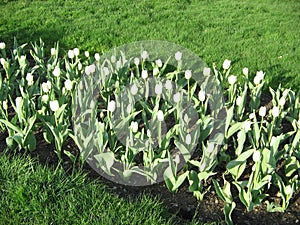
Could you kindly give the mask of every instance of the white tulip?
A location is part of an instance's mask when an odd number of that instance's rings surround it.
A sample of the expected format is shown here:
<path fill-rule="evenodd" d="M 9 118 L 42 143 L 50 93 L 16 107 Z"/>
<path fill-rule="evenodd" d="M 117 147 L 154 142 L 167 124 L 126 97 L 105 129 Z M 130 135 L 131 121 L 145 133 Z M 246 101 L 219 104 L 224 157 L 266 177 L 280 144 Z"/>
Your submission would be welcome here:
<path fill-rule="evenodd" d="M 56 112 L 59 108 L 59 102 L 56 100 L 52 100 L 54 101 L 50 101 L 49 105 L 50 103 L 50 109 L 54 112 Z"/>
<path fill-rule="evenodd" d="M 198 94 L 198 97 L 201 102 L 204 102 L 205 101 L 206 95 L 205 91 L 201 90 L 200 90 Z"/>
<path fill-rule="evenodd" d="M 78 48 L 74 48 L 73 51 L 73 52 L 75 56 L 79 56 L 80 52 Z"/>
<path fill-rule="evenodd" d="M 108 76 L 110 72 L 109 73 L 109 68 L 107 67 L 103 67 L 103 71 L 106 77 L 107 76 Z"/>
<path fill-rule="evenodd" d="M 154 77 L 155 76 L 159 74 L 159 69 L 156 67 L 154 67 L 153 72 Z"/>
<path fill-rule="evenodd" d="M 50 91 L 51 87 L 51 82 L 49 81 L 45 82 L 42 83 L 42 88 L 43 92 L 48 93 Z"/>
<path fill-rule="evenodd" d="M 149 57 L 148 52 L 147 51 L 143 51 L 141 55 L 141 58 L 144 60 Z"/>
<path fill-rule="evenodd" d="M 275 106 L 274 106 L 272 110 L 272 113 L 273 117 L 278 117 L 280 113 L 280 111 L 279 107 Z"/>
<path fill-rule="evenodd" d="M 8 109 L 8 104 L 7 100 L 6 100 L 2 102 L 3 109 L 6 110 Z"/>
<path fill-rule="evenodd" d="M 71 60 L 72 59 L 74 58 L 74 54 L 73 50 L 69 50 L 68 52 L 68 56 Z"/>
<path fill-rule="evenodd" d="M 260 81 L 259 77 L 255 76 L 253 81 L 255 85 L 258 85 L 259 84 L 261 80 Z"/>
<path fill-rule="evenodd" d="M 155 61 L 156 64 L 159 68 L 162 67 L 163 64 L 162 63 L 161 59 L 159 59 Z"/>
<path fill-rule="evenodd" d="M 132 109 L 131 105 L 130 104 L 126 107 L 126 111 L 129 115 L 131 113 Z"/>
<path fill-rule="evenodd" d="M 6 45 L 4 42 L 0 42 L 0 49 L 3 50 L 5 49 Z"/>
<path fill-rule="evenodd" d="M 248 76 L 249 70 L 246 66 L 244 69 L 243 67 L 243 74 L 246 76 Z"/>
<path fill-rule="evenodd" d="M 100 60 L 100 56 L 99 53 L 95 53 L 94 57 L 96 61 L 99 61 Z"/>
<path fill-rule="evenodd" d="M 111 62 L 114 63 L 116 62 L 116 57 L 117 56 L 113 55 L 111 57 Z"/>
<path fill-rule="evenodd" d="M 251 129 L 252 122 L 250 121 L 245 121 L 243 125 L 243 128 L 245 131 L 246 132 L 250 131 Z"/>
<path fill-rule="evenodd" d="M 92 65 L 86 66 L 85 69 L 85 73 L 88 75 L 92 74 L 96 71 L 96 67 L 93 63 Z"/>
<path fill-rule="evenodd" d="M 192 76 L 192 74 L 191 70 L 186 70 L 185 73 L 185 79 L 189 80 Z"/>
<path fill-rule="evenodd" d="M 52 66 L 49 64 L 47 64 L 47 69 L 48 71 L 52 70 Z"/>
<path fill-rule="evenodd" d="M 59 77 L 60 75 L 60 68 L 59 67 L 55 67 L 54 71 L 53 69 L 53 74 L 55 77 Z"/>
<path fill-rule="evenodd" d="M 49 98 L 49 96 L 47 95 L 42 95 L 42 102 L 46 102 L 44 103 L 48 102 Z"/>
<path fill-rule="evenodd" d="M 251 120 L 255 118 L 256 114 L 255 116 L 255 113 L 250 113 L 249 116 L 250 121 Z"/>
<path fill-rule="evenodd" d="M 184 120 L 187 124 L 188 123 L 190 119 L 189 118 L 187 114 L 185 114 L 184 116 Z"/>
<path fill-rule="evenodd" d="M 192 135 L 188 134 L 187 133 L 185 141 L 187 145 L 190 145 L 191 143 L 191 136 Z"/>
<path fill-rule="evenodd" d="M 253 161 L 255 162 L 259 162 L 261 154 L 259 150 L 255 150 L 257 151 L 254 151 L 253 156 Z"/>
<path fill-rule="evenodd" d="M 147 79 L 148 77 L 148 71 L 146 70 L 142 70 L 142 71 L 141 75 L 143 79 Z"/>
<path fill-rule="evenodd" d="M 151 138 L 151 132 L 148 128 L 146 133 L 148 138 Z"/>
<path fill-rule="evenodd" d="M 122 64 L 120 60 L 119 59 L 116 63 L 116 67 L 118 71 L 120 68 L 121 68 Z"/>
<path fill-rule="evenodd" d="M 21 106 L 22 98 L 23 97 L 18 97 L 15 99 L 16 107 L 19 108 Z"/>
<path fill-rule="evenodd" d="M 207 151 L 208 153 L 212 153 L 214 149 L 215 146 L 213 142 L 210 142 L 207 147 Z"/>
<path fill-rule="evenodd" d="M 179 61 L 182 59 L 182 53 L 178 51 L 178 52 L 175 53 L 175 58 L 178 62 Z"/>
<path fill-rule="evenodd" d="M 71 91 L 72 89 L 72 87 L 73 85 L 71 80 L 67 79 L 64 83 L 64 85 L 66 89 L 66 90 Z"/>
<path fill-rule="evenodd" d="M 203 75 L 205 76 L 209 76 L 211 71 L 211 69 L 207 67 L 206 66 L 203 70 Z"/>
<path fill-rule="evenodd" d="M 166 80 L 165 87 L 167 90 L 171 90 L 172 88 L 172 81 L 170 80 Z"/>
<path fill-rule="evenodd" d="M 51 54 L 53 57 L 56 53 L 56 49 L 55 48 L 51 48 Z"/>
<path fill-rule="evenodd" d="M 257 85 L 264 79 L 264 75 L 265 75 L 263 71 L 257 71 L 255 78 L 254 76 L 254 81 L 253 81 L 255 85 Z"/>
<path fill-rule="evenodd" d="M 257 79 L 263 80 L 264 78 L 265 73 L 261 70 L 262 71 L 257 71 L 256 76 L 259 78 Z"/>
<path fill-rule="evenodd" d="M 236 100 L 236 105 L 239 106 L 242 104 L 242 100 L 243 100 L 241 96 L 238 96 Z"/>
<path fill-rule="evenodd" d="M 179 154 L 176 154 L 174 160 L 175 163 L 178 164 L 180 163 L 180 158 Z"/>
<path fill-rule="evenodd" d="M 107 110 L 111 112 L 114 112 L 116 108 L 116 102 L 112 100 L 112 102 L 111 100 L 108 104 Z"/>
<path fill-rule="evenodd" d="M 77 65 L 79 71 L 81 71 L 83 66 L 82 65 L 81 63 L 78 63 L 78 67 Z"/>
<path fill-rule="evenodd" d="M 156 84 L 155 87 L 155 92 L 157 95 L 161 95 L 162 93 L 162 84 Z"/>
<path fill-rule="evenodd" d="M 259 116 L 264 117 L 266 114 L 266 108 L 267 107 L 264 106 L 260 107 L 259 112 Z"/>
<path fill-rule="evenodd" d="M 230 75 L 228 78 L 228 81 L 230 85 L 232 85 L 236 83 L 237 79 L 238 78 L 234 75 Z"/>
<path fill-rule="evenodd" d="M 293 191 L 291 185 L 287 185 L 285 188 L 285 191 L 286 195 L 290 195 Z"/>
<path fill-rule="evenodd" d="M 4 68 L 4 66 L 6 62 L 7 61 L 3 58 L 1 58 L 0 61 L 1 64 Z"/>
<path fill-rule="evenodd" d="M 24 62 L 26 59 L 26 55 L 21 55 L 20 58 L 20 62 Z"/>
<path fill-rule="evenodd" d="M 271 145 L 272 147 L 277 139 L 276 137 L 272 136 L 270 143 L 270 147 Z"/>
<path fill-rule="evenodd" d="M 136 84 L 133 84 L 131 88 L 131 93 L 132 95 L 136 95 L 138 92 L 138 86 L 137 88 Z"/>
<path fill-rule="evenodd" d="M 132 121 L 130 127 L 132 132 L 135 133 L 138 131 L 138 123 L 136 121 Z"/>
<path fill-rule="evenodd" d="M 223 69 L 227 70 L 228 69 L 230 68 L 231 62 L 230 60 L 226 59 L 225 59 L 223 63 Z"/>
<path fill-rule="evenodd" d="M 163 120 L 164 122 L 164 115 L 162 111 L 160 109 L 157 113 L 157 117 L 158 121 L 162 122 Z"/>
<path fill-rule="evenodd" d="M 28 85 L 28 86 L 32 86 L 34 82 L 33 75 L 31 73 L 27 73 L 26 78 Z"/>
<path fill-rule="evenodd" d="M 279 101 L 279 105 L 282 107 L 285 105 L 286 101 L 284 97 L 281 97 Z"/>
<path fill-rule="evenodd" d="M 137 67 L 138 66 L 140 62 L 139 58 L 135 57 L 137 58 L 134 58 L 134 63 Z"/>
<path fill-rule="evenodd" d="M 174 102 L 177 103 L 181 100 L 180 99 L 181 96 L 179 92 L 175 94 L 174 93 L 173 98 Z"/>
<path fill-rule="evenodd" d="M 84 54 L 87 58 L 90 56 L 88 51 L 85 51 Z"/>

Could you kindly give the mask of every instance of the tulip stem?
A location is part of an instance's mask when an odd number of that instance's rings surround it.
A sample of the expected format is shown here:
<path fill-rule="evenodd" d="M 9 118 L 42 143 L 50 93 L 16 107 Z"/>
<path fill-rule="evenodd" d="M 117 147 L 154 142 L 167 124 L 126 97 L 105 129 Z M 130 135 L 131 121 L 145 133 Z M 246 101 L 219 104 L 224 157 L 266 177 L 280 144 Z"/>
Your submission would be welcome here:
<path fill-rule="evenodd" d="M 161 148 L 161 126 L 162 124 L 159 120 L 158 133 L 158 140 L 159 148 Z"/>

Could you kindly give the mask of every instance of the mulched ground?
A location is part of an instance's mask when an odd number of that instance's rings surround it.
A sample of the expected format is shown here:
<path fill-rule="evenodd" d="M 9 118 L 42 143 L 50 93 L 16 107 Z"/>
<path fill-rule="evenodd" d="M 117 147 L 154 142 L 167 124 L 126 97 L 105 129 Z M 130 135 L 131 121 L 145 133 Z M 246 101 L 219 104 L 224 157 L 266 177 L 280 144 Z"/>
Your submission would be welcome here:
<path fill-rule="evenodd" d="M 184 224 L 192 220 L 194 216 L 201 222 L 205 222 L 222 221 L 225 225 L 222 207 L 223 209 L 223 204 L 214 191 L 214 190 L 209 191 L 205 196 L 203 201 L 199 202 L 188 190 L 188 183 L 184 183 L 176 194 L 170 193 L 163 182 L 155 185 L 143 187 L 138 187 L 126 186 L 111 182 L 102 177 L 86 164 L 84 170 L 90 179 L 97 179 L 104 183 L 112 193 L 114 193 L 122 197 L 136 197 L 142 194 L 148 194 L 154 196 L 159 196 L 169 212 L 175 215 L 174 220 L 177 224 Z M 237 206 L 233 213 L 233 219 L 236 224 L 244 224 L 248 225 L 257 224 L 272 224 L 276 225 L 295 224 L 300 224 L 300 192 L 296 193 L 292 200 L 288 209 L 285 213 L 270 213 L 266 212 L 266 206 L 264 205 L 248 213 L 238 199 L 237 190 L 233 186 L 234 200 L 237 204 Z M 58 158 L 54 152 L 55 146 L 47 144 L 43 139 L 38 137 L 37 150 L 29 154 L 31 156 L 37 159 L 41 164 L 54 167 L 58 164 Z M 78 153 L 78 148 L 70 138 L 63 147 L 74 153 Z M 63 156 L 64 160 L 63 167 L 66 171 L 72 171 L 73 165 L 67 156 Z M 5 133 L 0 136 L 0 149 L 5 149 Z M 220 180 L 221 176 L 220 176 L 213 177 Z"/>

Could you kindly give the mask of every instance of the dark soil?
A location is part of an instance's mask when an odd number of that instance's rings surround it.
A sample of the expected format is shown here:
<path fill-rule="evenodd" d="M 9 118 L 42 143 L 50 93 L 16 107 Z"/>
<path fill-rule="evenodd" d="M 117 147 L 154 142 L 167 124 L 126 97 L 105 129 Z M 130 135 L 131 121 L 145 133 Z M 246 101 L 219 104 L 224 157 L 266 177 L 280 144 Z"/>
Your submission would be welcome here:
<path fill-rule="evenodd" d="M 214 190 L 209 191 L 205 196 L 203 201 L 198 201 L 188 189 L 188 183 L 184 183 L 176 194 L 173 194 L 169 192 L 164 183 L 155 184 L 151 186 L 141 187 L 126 186 L 111 182 L 102 177 L 87 164 L 85 164 L 83 169 L 88 175 L 89 179 L 96 179 L 105 184 L 110 191 L 121 197 L 132 197 L 134 198 L 142 194 L 146 194 L 158 197 L 161 199 L 165 206 L 172 215 L 174 215 L 174 222 L 178 224 L 185 224 L 192 220 L 194 216 L 197 221 L 206 222 L 213 222 L 217 221 L 225 225 L 223 211 L 223 202 L 219 199 Z M 285 213 L 267 213 L 265 205 L 250 212 L 247 212 L 244 206 L 238 200 L 237 190 L 233 188 L 234 200 L 237 204 L 232 216 L 235 224 L 244 224 L 248 225 L 255 224 L 272 224 L 276 225 L 295 224 L 300 224 L 300 192 L 296 193 L 292 200 L 289 207 Z M 28 154 L 32 157 L 36 159 L 42 164 L 55 168 L 58 164 L 58 158 L 54 152 L 55 146 L 46 143 L 41 136 L 38 135 L 38 139 L 37 150 Z M 63 168 L 67 171 L 72 171 L 74 166 L 67 156 L 63 155 Z M 70 138 L 63 147 L 74 153 L 78 153 L 78 148 Z M 5 139 L 6 135 L 2 134 L 0 137 L 0 149 L 5 149 Z M 79 167 L 78 163 L 75 168 Z"/>

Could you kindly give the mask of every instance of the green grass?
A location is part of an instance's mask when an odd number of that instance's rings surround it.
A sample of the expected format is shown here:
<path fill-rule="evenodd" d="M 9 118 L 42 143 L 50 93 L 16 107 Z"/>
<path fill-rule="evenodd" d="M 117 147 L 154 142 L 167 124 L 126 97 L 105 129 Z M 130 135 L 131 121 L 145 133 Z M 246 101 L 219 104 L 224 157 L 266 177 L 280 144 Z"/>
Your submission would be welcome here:
<path fill-rule="evenodd" d="M 156 199 L 151 198 L 144 195 L 136 199 L 124 199 L 108 192 L 106 188 L 98 182 L 94 181 L 89 181 L 83 173 L 75 173 L 70 176 L 66 175 L 62 168 L 60 167 L 54 171 L 49 168 L 43 167 L 28 157 L 16 157 L 10 158 L 3 153 L 0 157 L 0 224 L 6 225 L 11 224 L 103 224 L 107 225 L 122 224 L 172 224 L 170 217 L 160 202 Z"/>
<path fill-rule="evenodd" d="M 20 43 L 37 41 L 41 36 L 48 46 L 52 46 L 54 42 L 59 41 L 62 47 L 66 50 L 76 47 L 93 52 L 102 52 L 117 46 L 131 42 L 149 39 L 166 40 L 186 47 L 193 51 L 201 57 L 211 66 L 214 61 L 220 66 L 225 58 L 233 60 L 236 69 L 231 72 L 239 74 L 244 66 L 249 67 L 252 77 L 257 70 L 265 70 L 268 83 L 275 88 L 281 83 L 286 87 L 291 87 L 299 90 L 300 82 L 300 2 L 295 0 L 246 0 L 242 1 L 238 0 L 175 0 L 163 1 L 155 0 L 151 1 L 147 0 L 140 1 L 96 0 L 81 1 L 77 0 L 55 0 L 33 1 L 25 0 L 15 1 L 1 0 L 0 5 L 0 40 L 11 44 L 14 36 L 18 39 Z"/>
<path fill-rule="evenodd" d="M 150 225 L 175 224 L 171 215 L 167 211 L 159 199 L 144 195 L 134 198 L 122 198 L 108 191 L 107 187 L 102 184 L 98 181 L 88 179 L 84 173 L 78 172 L 68 176 L 62 168 L 58 167 L 54 170 L 48 167 L 42 166 L 30 157 L 21 156 L 9 156 L 3 151 L 0 155 L 0 225 L 31 224 L 93 224 L 113 225 L 126 224 L 130 225 L 135 224 L 148 224 Z M 188 225 L 204 225 L 194 218 Z M 206 223 L 206 225 L 218 225 L 218 222 Z"/>

